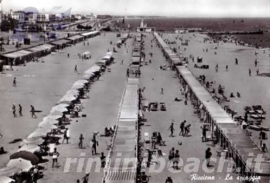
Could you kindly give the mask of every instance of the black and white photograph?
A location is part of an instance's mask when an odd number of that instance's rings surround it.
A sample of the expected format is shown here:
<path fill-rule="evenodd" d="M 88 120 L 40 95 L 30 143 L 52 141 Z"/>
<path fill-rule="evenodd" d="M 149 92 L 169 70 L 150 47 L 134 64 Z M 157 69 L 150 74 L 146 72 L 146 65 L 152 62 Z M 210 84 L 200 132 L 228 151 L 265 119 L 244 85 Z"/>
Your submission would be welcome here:
<path fill-rule="evenodd" d="M 96 0 L 0 0 L 0 183 L 198 183 L 270 183 L 270 178 L 270 101 L 270 0 Z"/>

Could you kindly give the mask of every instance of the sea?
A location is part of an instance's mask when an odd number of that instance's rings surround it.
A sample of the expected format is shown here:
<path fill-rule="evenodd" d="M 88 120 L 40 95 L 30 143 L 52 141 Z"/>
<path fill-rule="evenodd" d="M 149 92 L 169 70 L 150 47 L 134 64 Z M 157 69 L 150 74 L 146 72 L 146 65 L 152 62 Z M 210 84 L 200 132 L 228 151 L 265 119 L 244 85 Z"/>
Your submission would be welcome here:
<path fill-rule="evenodd" d="M 233 35 L 237 40 L 241 41 L 250 45 L 258 45 L 261 47 L 270 47 L 270 18 L 182 18 L 160 17 L 153 17 L 149 18 L 147 17 L 143 19 L 145 25 L 146 23 L 148 27 L 155 27 L 157 31 L 164 32 L 173 32 L 177 28 L 200 28 L 204 31 L 254 31 L 261 30 L 265 33 L 254 35 Z M 135 31 L 137 27 L 139 27 L 142 18 L 125 18 L 125 23 L 130 25 L 130 29 Z"/>

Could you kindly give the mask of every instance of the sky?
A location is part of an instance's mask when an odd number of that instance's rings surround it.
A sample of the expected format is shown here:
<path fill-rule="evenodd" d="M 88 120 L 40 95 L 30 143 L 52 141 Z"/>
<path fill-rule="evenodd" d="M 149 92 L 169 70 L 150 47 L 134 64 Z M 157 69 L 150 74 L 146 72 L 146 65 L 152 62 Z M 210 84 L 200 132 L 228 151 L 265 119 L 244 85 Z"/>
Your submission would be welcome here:
<path fill-rule="evenodd" d="M 39 10 L 45 9 L 45 11 L 49 11 L 55 6 L 60 6 L 67 9 L 72 7 L 72 14 L 79 13 L 87 14 L 91 13 L 98 14 L 125 15 L 138 15 L 161 16 L 186 17 L 270 17 L 270 0 L 2 0 L 2 5 L 3 11 L 16 10 L 21 10 L 27 7 L 35 7 Z"/>

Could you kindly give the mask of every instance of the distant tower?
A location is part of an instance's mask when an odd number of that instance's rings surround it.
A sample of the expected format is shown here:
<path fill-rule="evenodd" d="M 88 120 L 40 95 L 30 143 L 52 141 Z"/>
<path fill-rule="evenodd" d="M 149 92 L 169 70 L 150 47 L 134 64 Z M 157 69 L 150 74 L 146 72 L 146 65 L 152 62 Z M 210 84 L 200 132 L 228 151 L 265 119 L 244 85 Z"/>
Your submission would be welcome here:
<path fill-rule="evenodd" d="M 144 23 L 142 18 L 140 25 L 140 27 L 144 27 Z"/>

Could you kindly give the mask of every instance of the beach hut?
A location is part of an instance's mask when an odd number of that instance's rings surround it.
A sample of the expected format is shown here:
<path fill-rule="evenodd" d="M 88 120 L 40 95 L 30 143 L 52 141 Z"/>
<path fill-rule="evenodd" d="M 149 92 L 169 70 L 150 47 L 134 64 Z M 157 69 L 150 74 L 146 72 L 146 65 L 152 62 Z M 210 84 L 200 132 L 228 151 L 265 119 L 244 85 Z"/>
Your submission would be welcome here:
<path fill-rule="evenodd" d="M 15 65 L 24 64 L 26 62 L 31 60 L 32 56 L 32 52 L 30 51 L 24 50 L 20 50 L 18 51 L 17 51 L 9 53 L 3 54 L 2 57 L 4 61 L 5 65 Z"/>
<path fill-rule="evenodd" d="M 57 50 L 58 49 L 62 49 L 70 45 L 72 41 L 63 39 L 55 41 L 54 41 L 50 43 L 50 44 L 55 46 Z"/>
<path fill-rule="evenodd" d="M 84 37 L 80 35 L 76 35 L 66 38 L 66 40 L 70 40 L 72 44 L 75 44 L 79 42 L 84 40 Z"/>
<path fill-rule="evenodd" d="M 45 56 L 49 54 L 53 51 L 54 51 L 54 47 L 55 48 L 53 45 L 47 44 L 43 44 L 45 45 L 41 45 L 33 47 L 28 49 L 30 51 L 34 54 L 31 54 L 36 57 L 40 57 Z"/>

